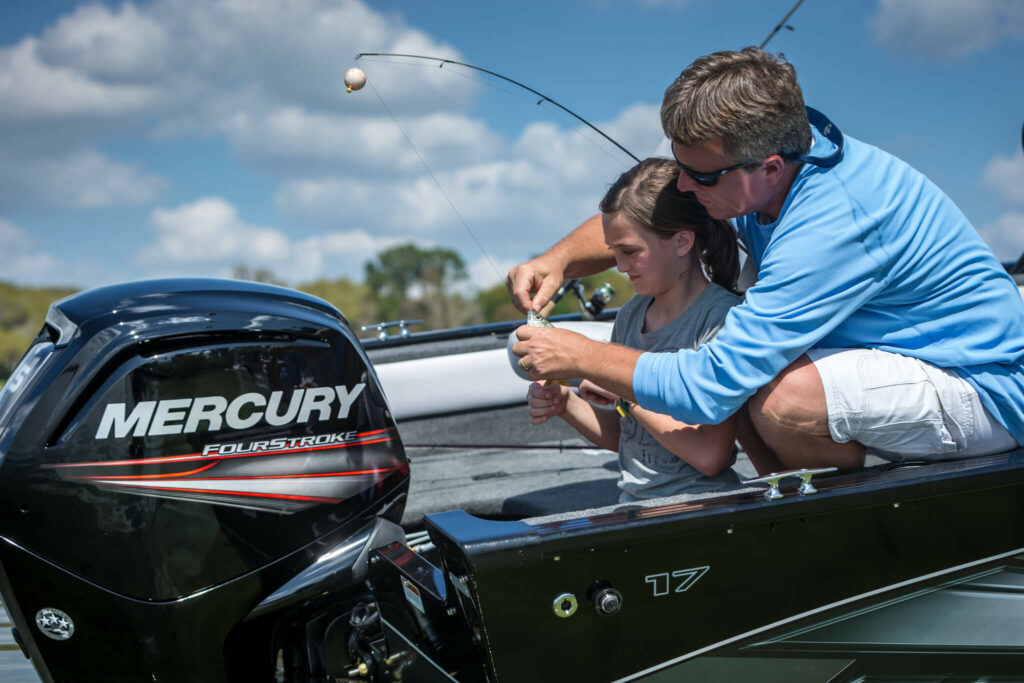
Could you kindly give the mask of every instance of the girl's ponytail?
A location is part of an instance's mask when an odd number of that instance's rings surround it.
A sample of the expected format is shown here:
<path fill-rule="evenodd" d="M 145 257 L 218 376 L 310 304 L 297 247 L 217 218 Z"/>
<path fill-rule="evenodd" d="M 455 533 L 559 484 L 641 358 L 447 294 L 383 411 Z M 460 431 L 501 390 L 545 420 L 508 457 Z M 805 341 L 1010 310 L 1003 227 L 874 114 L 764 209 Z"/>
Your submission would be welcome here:
<path fill-rule="evenodd" d="M 736 294 L 740 270 L 737 240 L 734 229 L 729 221 L 709 218 L 708 229 L 695 231 L 696 247 L 699 251 L 700 261 L 710 281 Z"/>

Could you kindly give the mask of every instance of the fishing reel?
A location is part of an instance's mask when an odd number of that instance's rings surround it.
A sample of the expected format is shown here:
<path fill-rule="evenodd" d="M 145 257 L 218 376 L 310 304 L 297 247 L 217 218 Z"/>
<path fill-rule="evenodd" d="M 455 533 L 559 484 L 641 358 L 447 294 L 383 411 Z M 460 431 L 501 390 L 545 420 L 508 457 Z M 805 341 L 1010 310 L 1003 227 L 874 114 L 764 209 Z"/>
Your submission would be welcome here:
<path fill-rule="evenodd" d="M 578 299 L 579 310 L 582 317 L 587 320 L 593 320 L 602 312 L 614 296 L 614 290 L 609 283 L 604 283 L 596 289 L 588 300 L 587 298 L 582 280 L 576 278 L 563 281 L 551 299 L 552 304 L 557 304 L 568 291 L 572 291 Z"/>

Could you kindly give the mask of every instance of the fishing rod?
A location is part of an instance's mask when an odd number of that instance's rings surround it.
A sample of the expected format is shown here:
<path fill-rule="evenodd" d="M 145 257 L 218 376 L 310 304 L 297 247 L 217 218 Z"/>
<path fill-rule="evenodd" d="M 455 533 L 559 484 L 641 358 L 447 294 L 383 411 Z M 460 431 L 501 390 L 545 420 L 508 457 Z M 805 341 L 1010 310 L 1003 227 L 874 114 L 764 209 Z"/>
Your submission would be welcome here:
<path fill-rule="evenodd" d="M 466 63 L 448 59 L 421 55 L 398 53 L 360 53 L 355 56 L 356 62 L 364 57 L 398 57 L 425 60 L 439 62 L 438 68 L 443 68 L 445 64 L 453 64 L 488 74 L 517 86 L 539 97 L 537 104 L 547 101 L 570 115 L 600 135 L 638 163 L 640 159 L 596 126 L 555 100 L 524 84 L 511 78 L 487 69 Z"/>
<path fill-rule="evenodd" d="M 760 45 L 759 48 L 763 49 L 768 43 L 782 28 L 786 28 L 791 31 L 794 30 L 792 26 L 785 24 L 788 20 L 802 4 L 804 0 L 798 0 L 790 10 L 776 26 Z"/>

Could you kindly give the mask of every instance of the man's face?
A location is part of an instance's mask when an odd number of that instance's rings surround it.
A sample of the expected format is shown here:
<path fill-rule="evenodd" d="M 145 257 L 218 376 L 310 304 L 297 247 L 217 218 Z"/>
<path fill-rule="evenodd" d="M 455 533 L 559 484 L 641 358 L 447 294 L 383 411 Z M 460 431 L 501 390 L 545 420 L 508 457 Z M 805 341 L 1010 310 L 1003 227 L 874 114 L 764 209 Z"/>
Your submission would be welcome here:
<path fill-rule="evenodd" d="M 678 187 L 680 191 L 692 192 L 712 217 L 722 219 L 739 217 L 761 210 L 771 201 L 759 169 L 752 167 L 753 173 L 746 169 L 738 169 L 718 177 L 714 185 L 709 186 L 698 183 L 685 172 L 680 172 Z M 724 154 L 721 137 L 694 147 L 686 147 L 673 142 L 672 150 L 677 162 L 698 173 L 710 173 L 734 166 L 738 163 Z"/>

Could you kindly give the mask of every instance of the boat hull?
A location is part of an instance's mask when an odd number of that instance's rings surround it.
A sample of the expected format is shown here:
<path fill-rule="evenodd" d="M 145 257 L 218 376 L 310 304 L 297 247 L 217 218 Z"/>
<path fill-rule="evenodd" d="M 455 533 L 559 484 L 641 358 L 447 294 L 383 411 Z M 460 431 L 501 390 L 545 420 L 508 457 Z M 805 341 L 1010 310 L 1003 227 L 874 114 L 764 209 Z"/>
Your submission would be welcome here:
<path fill-rule="evenodd" d="M 800 628 L 821 631 L 823 626 L 1013 564 L 1012 558 L 1024 551 L 1024 450 L 989 458 L 822 479 L 817 495 L 801 496 L 784 487 L 782 500 L 768 501 L 757 490 L 665 505 L 531 522 L 486 522 L 458 512 L 427 515 L 427 526 L 439 552 L 439 571 L 449 585 L 442 600 L 460 614 L 492 681 L 624 680 L 690 670 L 686 677 L 663 680 L 703 680 L 696 659 L 765 657 L 792 662 L 791 674 L 806 670 L 810 660 L 823 660 L 822 681 L 848 666 L 892 668 L 894 673 L 941 653 L 973 671 L 1000 673 L 1024 654 L 1024 628 L 991 642 L 965 632 L 959 643 L 955 609 L 940 629 L 936 618 L 903 619 L 903 636 L 855 639 L 865 628 L 849 625 L 826 644 L 789 635 Z M 601 615 L 594 603 L 595 588 L 612 587 L 621 594 L 621 609 Z M 1010 589 L 1009 621 L 1024 625 L 1020 595 Z M 572 615 L 557 614 L 558 599 L 569 594 L 578 603 Z M 396 570 L 387 562 L 379 562 L 376 581 L 383 585 Z M 398 613 L 415 608 L 397 601 L 391 605 L 393 625 L 404 623 Z M 735 662 L 736 671 L 748 669 L 750 662 Z M 915 632 L 921 642 L 903 642 Z M 458 669 L 449 661 L 440 668 Z"/>

